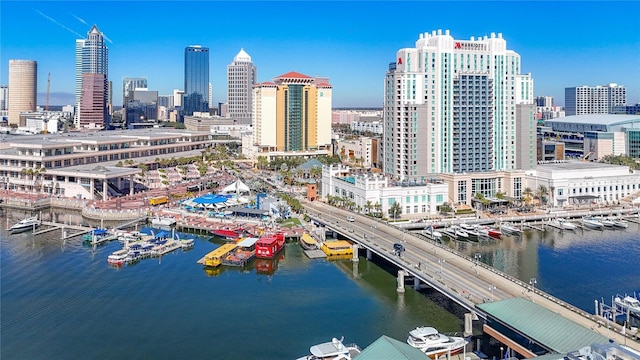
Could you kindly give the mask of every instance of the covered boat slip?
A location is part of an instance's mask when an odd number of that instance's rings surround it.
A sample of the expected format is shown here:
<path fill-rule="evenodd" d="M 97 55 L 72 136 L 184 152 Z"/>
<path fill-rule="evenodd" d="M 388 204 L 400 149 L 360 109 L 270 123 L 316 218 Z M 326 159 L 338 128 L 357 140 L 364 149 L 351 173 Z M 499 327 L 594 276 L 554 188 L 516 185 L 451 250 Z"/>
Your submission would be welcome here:
<path fill-rule="evenodd" d="M 565 354 L 593 344 L 607 344 L 610 339 L 593 331 L 524 298 L 513 298 L 489 303 L 478 304 L 477 308 L 487 314 L 487 322 L 484 326 L 485 332 L 508 346 L 514 351 L 526 358 L 530 358 L 547 353 Z"/>

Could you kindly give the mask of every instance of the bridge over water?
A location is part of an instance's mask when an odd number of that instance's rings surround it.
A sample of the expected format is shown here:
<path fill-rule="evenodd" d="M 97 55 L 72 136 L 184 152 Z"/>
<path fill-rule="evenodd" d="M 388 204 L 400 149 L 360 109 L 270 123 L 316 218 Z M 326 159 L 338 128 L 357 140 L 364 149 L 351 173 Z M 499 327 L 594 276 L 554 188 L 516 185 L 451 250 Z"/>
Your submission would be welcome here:
<path fill-rule="evenodd" d="M 476 305 L 505 299 L 524 298 L 586 328 L 597 331 L 604 324 L 604 319 L 586 312 L 547 293 L 535 288 L 535 284 L 526 283 L 456 251 L 412 233 L 405 229 L 400 229 L 370 217 L 359 215 L 318 202 L 302 201 L 308 215 L 314 220 L 327 228 L 343 235 L 366 251 L 369 259 L 373 253 L 398 267 L 398 285 L 401 292 L 405 276 L 413 277 L 416 288 L 422 283 L 437 290 L 464 308 L 485 319 L 489 316 Z M 617 330 L 609 334 L 610 339 L 640 351 L 640 342 L 621 334 L 622 327 L 616 324 Z M 401 243 L 406 250 L 400 255 L 395 255 L 393 243 Z M 347 217 L 355 217 L 355 222 L 347 221 Z"/>

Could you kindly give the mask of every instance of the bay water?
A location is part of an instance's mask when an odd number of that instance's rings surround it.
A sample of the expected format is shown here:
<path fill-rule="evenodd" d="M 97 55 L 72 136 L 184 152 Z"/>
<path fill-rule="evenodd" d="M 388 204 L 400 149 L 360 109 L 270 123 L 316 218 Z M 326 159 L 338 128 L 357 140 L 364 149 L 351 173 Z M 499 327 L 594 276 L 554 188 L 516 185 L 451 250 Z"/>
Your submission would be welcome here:
<path fill-rule="evenodd" d="M 407 287 L 405 294 L 397 294 L 395 274 L 384 266 L 361 257 L 358 263 L 307 258 L 298 244 L 290 243 L 275 261 L 258 261 L 245 269 L 235 268 L 205 269 L 195 262 L 220 244 L 209 238 L 196 237 L 194 249 L 176 252 L 119 268 L 110 267 L 106 261 L 107 255 L 123 246 L 117 241 L 93 248 L 83 245 L 80 238 L 62 241 L 60 231 L 34 236 L 28 233 L 9 235 L 3 227 L 0 231 L 0 355 L 3 359 L 102 359 L 106 358 L 291 359 L 307 354 L 310 346 L 344 336 L 345 343 L 354 342 L 364 348 L 383 334 L 404 342 L 409 331 L 417 326 L 431 325 L 443 332 L 462 331 L 463 323 L 459 314 L 450 314 L 437 295 L 420 293 Z M 506 237 L 496 242 L 468 243 L 452 242 L 445 244 L 472 257 L 478 253 L 482 261 L 526 282 L 535 277 L 537 287 L 592 313 L 593 301 L 620 293 L 640 290 L 640 234 L 637 223 L 630 223 L 629 229 L 622 231 L 586 231 L 568 232 L 527 230 L 521 237 Z M 60 222 L 85 223 L 78 214 L 49 213 L 42 218 Z M 12 224 L 28 214 L 2 211 L 0 224 Z"/>

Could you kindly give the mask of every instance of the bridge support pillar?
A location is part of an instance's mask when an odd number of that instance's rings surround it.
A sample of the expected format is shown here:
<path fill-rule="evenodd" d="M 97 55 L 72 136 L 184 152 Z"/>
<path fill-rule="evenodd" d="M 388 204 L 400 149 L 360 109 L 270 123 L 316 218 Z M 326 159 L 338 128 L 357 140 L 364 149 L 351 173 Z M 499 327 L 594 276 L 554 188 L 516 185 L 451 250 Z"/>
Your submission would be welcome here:
<path fill-rule="evenodd" d="M 370 249 L 366 249 L 366 258 L 367 260 L 371 260 L 372 256 L 372 253 Z"/>
<path fill-rule="evenodd" d="M 397 290 L 396 288 L 397 293 L 405 293 L 404 280 L 405 272 L 402 270 L 398 270 L 397 281 Z"/>
<path fill-rule="evenodd" d="M 420 288 L 420 283 L 421 283 L 419 278 L 416 276 L 414 276 L 414 282 L 413 286 L 415 290 L 419 290 Z"/>
<path fill-rule="evenodd" d="M 352 258 L 352 262 L 356 263 L 359 262 L 358 250 L 359 246 L 357 244 L 353 244 L 352 246 L 353 252 Z"/>

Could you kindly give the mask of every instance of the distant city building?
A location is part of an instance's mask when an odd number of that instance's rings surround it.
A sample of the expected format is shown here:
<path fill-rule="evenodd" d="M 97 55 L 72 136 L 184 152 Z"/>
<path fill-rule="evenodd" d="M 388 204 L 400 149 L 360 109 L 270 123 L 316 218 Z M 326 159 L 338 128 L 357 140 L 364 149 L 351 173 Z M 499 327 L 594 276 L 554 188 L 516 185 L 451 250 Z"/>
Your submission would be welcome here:
<path fill-rule="evenodd" d="M 177 108 L 180 107 L 180 109 L 183 105 L 184 101 L 184 96 L 185 92 L 183 90 L 175 89 L 173 91 L 173 95 L 174 99 L 173 102 L 173 106 Z"/>
<path fill-rule="evenodd" d="M 612 113 L 617 114 L 639 115 L 640 113 L 640 103 L 633 105 L 617 105 L 613 106 Z"/>
<path fill-rule="evenodd" d="M 535 98 L 536 110 L 536 120 L 544 120 L 557 118 L 566 116 L 563 108 L 555 105 L 553 97 L 549 96 L 539 96 Z"/>
<path fill-rule="evenodd" d="M 358 121 L 363 117 L 370 118 L 368 119 L 375 118 L 382 119 L 383 114 L 382 110 L 367 109 L 357 110 L 348 110 L 343 109 L 339 110 L 332 110 L 332 124 L 351 124 Z"/>
<path fill-rule="evenodd" d="M 317 83 L 315 78 L 295 72 L 289 72 L 278 77 L 272 82 L 261 83 L 254 86 L 253 99 L 253 129 L 254 145 L 260 148 L 265 152 L 272 151 L 281 151 L 288 152 L 327 149 L 331 144 L 331 114 L 332 86 L 325 82 Z"/>
<path fill-rule="evenodd" d="M 364 118 L 366 117 L 360 117 L 360 120 L 354 121 L 350 123 L 350 129 L 355 132 L 377 134 L 382 135 L 384 130 L 384 126 L 383 122 L 381 118 L 370 117 Z"/>
<path fill-rule="evenodd" d="M 76 45 L 75 68 L 76 72 L 75 77 L 75 104 L 77 109 L 75 119 L 76 128 L 88 124 L 92 126 L 97 126 L 98 116 L 94 111 L 100 108 L 104 111 L 100 128 L 109 128 L 110 124 L 110 100 L 111 89 L 108 78 L 108 49 L 104 41 L 104 37 L 95 24 L 89 31 L 86 39 L 76 39 Z M 84 114 L 90 115 L 92 119 L 82 120 L 83 112 L 81 109 L 81 103 L 83 103 L 86 110 L 89 106 L 88 101 L 83 101 L 82 96 L 88 88 L 92 88 L 96 85 L 93 82 L 98 78 L 93 76 L 85 77 L 86 74 L 98 74 L 102 75 L 103 86 L 101 104 L 95 104 L 91 105 L 92 111 L 89 113 L 85 110 Z M 92 97 L 90 101 L 99 101 L 99 99 L 93 97 L 99 95 L 94 91 L 90 91 Z M 83 81 L 88 78 L 93 83 L 85 88 Z"/>
<path fill-rule="evenodd" d="M 83 73 L 81 100 L 79 107 L 79 122 L 77 126 L 84 129 L 105 129 L 105 115 L 107 112 L 105 98 L 105 90 L 104 84 L 105 74 Z"/>
<path fill-rule="evenodd" d="M 534 167 L 536 162 L 535 137 L 535 114 L 532 79 L 530 74 L 521 74 L 521 56 L 508 48 L 502 34 L 459 40 L 455 39 L 446 31 L 420 34 L 414 48 L 404 48 L 397 51 L 394 62 L 390 64 L 385 78 L 384 106 L 383 171 L 399 180 L 424 181 L 436 173 L 479 172 Z"/>
<path fill-rule="evenodd" d="M 627 103 L 626 98 L 626 87 L 612 83 L 604 86 L 589 86 L 569 87 L 565 88 L 565 112 L 567 116 L 577 115 L 600 114 L 606 114 L 613 113 L 613 108 L 618 105 L 624 105 Z"/>
<path fill-rule="evenodd" d="M 362 166 L 366 168 L 375 167 L 377 162 L 377 144 L 378 140 L 368 137 L 362 136 L 357 139 L 351 140 L 352 139 L 339 140 L 337 143 L 337 154 L 343 159 L 355 165 Z"/>
<path fill-rule="evenodd" d="M 535 99 L 535 103 L 537 107 L 553 107 L 554 105 L 554 100 L 552 96 L 537 96 Z"/>
<path fill-rule="evenodd" d="M 6 85 L 0 85 L 0 111 L 4 111 L 8 110 L 8 86 Z"/>
<path fill-rule="evenodd" d="M 137 90 L 144 90 L 148 89 L 147 78 L 139 78 L 123 77 L 123 98 L 122 103 L 124 107 L 127 101 L 132 99 L 129 96 L 130 92 Z"/>
<path fill-rule="evenodd" d="M 539 136 L 545 139 L 549 139 L 565 143 L 565 152 L 566 158 L 581 158 L 587 160 L 598 160 L 607 155 L 628 155 L 634 157 L 640 157 L 640 115 L 604 114 L 591 114 L 589 115 L 577 115 L 545 121 L 545 127 Z"/>
<path fill-rule="evenodd" d="M 158 118 L 158 91 L 140 90 L 134 90 L 129 92 L 125 106 L 125 115 L 126 117 L 125 122 L 126 126 L 135 123 L 142 123 L 157 122 Z"/>
<path fill-rule="evenodd" d="M 565 160 L 565 144 L 562 142 L 542 139 L 538 139 L 537 152 L 538 152 L 537 159 L 539 161 L 552 161 Z"/>
<path fill-rule="evenodd" d="M 213 87 L 211 83 L 209 83 L 208 86 L 208 104 L 209 108 L 212 108 L 213 104 Z"/>
<path fill-rule="evenodd" d="M 8 123 L 13 125 L 24 126 L 20 121 L 20 113 L 25 112 L 36 111 L 37 102 L 37 62 L 32 60 L 9 60 L 9 69 L 8 78 L 9 82 L 8 91 Z"/>
<path fill-rule="evenodd" d="M 183 115 L 188 116 L 193 115 L 194 112 L 209 112 L 209 106 L 208 102 L 209 86 L 209 48 L 198 45 L 185 47 L 184 70 L 184 94 Z"/>
<path fill-rule="evenodd" d="M 158 106 L 162 106 L 168 108 L 173 108 L 174 106 L 174 96 L 172 95 L 158 95 Z"/>
<path fill-rule="evenodd" d="M 231 64 L 227 65 L 227 99 L 225 116 L 237 119 L 239 124 L 252 124 L 252 98 L 253 86 L 257 81 L 257 68 L 253 65 L 251 57 L 242 48 L 234 58 Z"/>

